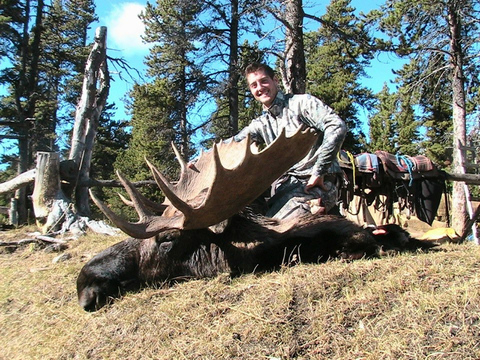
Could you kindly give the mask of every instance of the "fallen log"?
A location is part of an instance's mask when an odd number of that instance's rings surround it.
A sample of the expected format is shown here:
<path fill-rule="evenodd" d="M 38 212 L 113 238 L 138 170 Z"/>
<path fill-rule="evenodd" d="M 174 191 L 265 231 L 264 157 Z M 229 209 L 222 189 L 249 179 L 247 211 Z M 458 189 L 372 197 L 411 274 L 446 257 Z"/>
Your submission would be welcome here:
<path fill-rule="evenodd" d="M 13 192 L 29 184 L 34 182 L 36 174 L 36 169 L 32 169 L 30 170 L 25 172 L 12 179 L 0 184 L 0 194 L 9 192 Z"/>
<path fill-rule="evenodd" d="M 4 183 L 0 183 L 0 194 L 9 192 L 13 192 L 20 188 L 21 188 L 35 182 L 36 170 L 35 168 Z M 121 183 L 117 180 L 106 180 L 86 179 L 88 180 L 79 181 L 75 186 L 82 187 L 123 187 Z M 156 186 L 156 182 L 153 180 L 144 180 L 131 183 L 136 187 L 151 186 Z M 71 182 L 62 179 L 62 183 L 68 184 Z"/>
<path fill-rule="evenodd" d="M 68 243 L 67 242 L 63 240 L 55 239 L 51 237 L 43 235 L 36 235 L 32 238 L 28 238 L 15 241 L 0 241 L 0 247 L 3 246 L 17 246 L 27 245 L 31 243 L 42 243 L 58 245 L 65 245 Z"/>

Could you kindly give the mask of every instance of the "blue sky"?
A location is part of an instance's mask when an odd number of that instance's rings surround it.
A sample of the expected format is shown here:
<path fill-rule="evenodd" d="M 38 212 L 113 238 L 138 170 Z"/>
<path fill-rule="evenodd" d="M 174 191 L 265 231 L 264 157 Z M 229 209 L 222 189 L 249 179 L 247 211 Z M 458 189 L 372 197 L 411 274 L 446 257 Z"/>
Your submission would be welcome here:
<path fill-rule="evenodd" d="M 97 2 L 97 13 L 100 21 L 92 27 L 92 38 L 96 26 L 107 26 L 108 30 L 107 45 L 109 49 L 109 55 L 116 58 L 123 57 L 133 67 L 137 68 L 143 73 L 143 59 L 148 53 L 148 47 L 142 42 L 140 37 L 144 28 L 138 16 L 146 4 L 146 0 L 129 1 L 103 0 Z M 367 71 L 369 78 L 363 79 L 363 84 L 371 88 L 375 93 L 381 90 L 384 84 L 393 78 L 392 69 L 398 69 L 403 63 L 392 55 L 382 55 L 372 63 L 371 67 Z M 112 76 L 114 80 L 111 85 L 109 102 L 115 102 L 118 108 L 116 117 L 121 120 L 131 118 L 124 112 L 123 99 L 133 84 L 132 80 L 122 81 L 114 72 Z M 378 7 L 384 1 L 378 0 L 353 0 L 352 5 L 359 11 L 367 12 Z M 312 9 L 307 0 L 303 3 L 309 13 L 316 9 L 315 15 L 320 16 L 324 13 L 328 1 L 309 0 L 315 2 Z M 305 25 L 317 28 L 318 24 L 310 22 Z M 365 122 L 367 114 L 362 114 Z M 110 67 L 110 71 L 115 70 Z"/>
<path fill-rule="evenodd" d="M 134 2 L 110 0 L 102 0 L 97 2 L 97 12 L 99 19 L 98 24 L 92 24 L 91 37 L 93 40 L 93 35 L 97 26 L 107 26 L 107 39 L 108 55 L 115 58 L 122 58 L 126 60 L 130 66 L 137 69 L 143 74 L 144 70 L 143 59 L 148 53 L 148 46 L 142 42 L 141 37 L 145 28 L 138 16 L 144 8 L 146 1 L 140 1 Z M 110 71 L 112 74 L 112 79 L 109 100 L 110 103 L 115 102 L 118 108 L 116 117 L 120 119 L 126 119 L 128 118 L 124 111 L 124 97 L 132 87 L 134 80 L 141 82 L 139 78 L 135 79 L 130 79 L 126 74 L 122 74 L 123 80 L 115 73 L 116 69 L 110 66 Z M 131 74 L 136 75 L 133 71 Z"/>

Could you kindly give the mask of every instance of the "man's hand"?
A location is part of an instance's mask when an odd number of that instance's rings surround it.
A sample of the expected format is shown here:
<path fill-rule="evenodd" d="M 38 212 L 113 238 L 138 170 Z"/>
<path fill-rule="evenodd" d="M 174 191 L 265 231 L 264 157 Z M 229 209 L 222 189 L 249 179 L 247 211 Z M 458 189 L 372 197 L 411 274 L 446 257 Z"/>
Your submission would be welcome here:
<path fill-rule="evenodd" d="M 310 212 L 313 214 L 324 215 L 326 214 L 326 209 L 323 205 L 322 199 L 321 198 L 317 198 L 317 199 L 308 200 L 307 203 L 308 204 L 310 208 Z"/>
<path fill-rule="evenodd" d="M 325 191 L 328 191 L 324 184 L 324 176 L 312 175 L 309 179 L 305 187 L 305 191 L 308 192 L 311 188 L 316 187 L 318 187 Z"/>

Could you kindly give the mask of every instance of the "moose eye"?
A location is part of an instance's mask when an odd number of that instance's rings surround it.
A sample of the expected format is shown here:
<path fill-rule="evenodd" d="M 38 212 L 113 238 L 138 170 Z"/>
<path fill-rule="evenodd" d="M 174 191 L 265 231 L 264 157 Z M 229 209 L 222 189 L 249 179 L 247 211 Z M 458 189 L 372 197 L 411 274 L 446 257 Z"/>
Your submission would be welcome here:
<path fill-rule="evenodd" d="M 160 248 L 165 251 L 168 252 L 171 250 L 173 245 L 171 241 L 167 241 L 169 242 L 163 242 L 160 244 Z"/>

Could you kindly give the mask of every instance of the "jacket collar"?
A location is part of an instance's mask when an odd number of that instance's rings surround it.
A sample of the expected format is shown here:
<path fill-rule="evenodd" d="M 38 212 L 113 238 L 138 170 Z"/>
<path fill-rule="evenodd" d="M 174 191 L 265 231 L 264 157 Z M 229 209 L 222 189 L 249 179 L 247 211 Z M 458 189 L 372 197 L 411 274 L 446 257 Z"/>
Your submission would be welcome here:
<path fill-rule="evenodd" d="M 264 113 L 268 113 L 274 117 L 276 117 L 282 114 L 283 109 L 286 105 L 286 98 L 284 93 L 279 90 L 272 104 L 269 108 L 263 107 Z"/>

